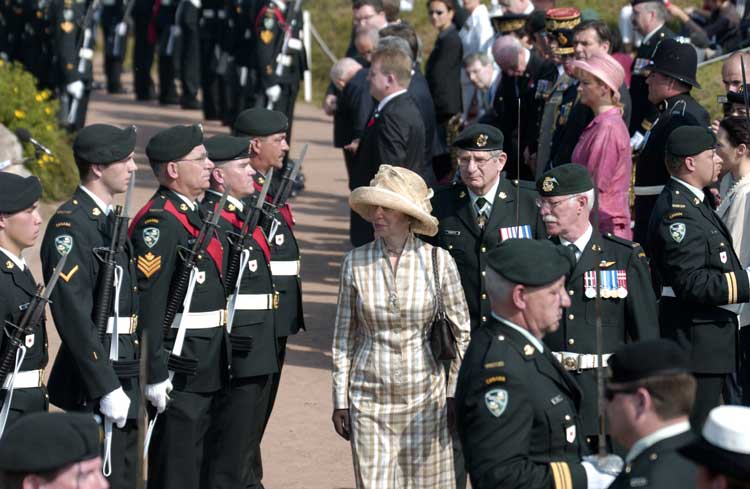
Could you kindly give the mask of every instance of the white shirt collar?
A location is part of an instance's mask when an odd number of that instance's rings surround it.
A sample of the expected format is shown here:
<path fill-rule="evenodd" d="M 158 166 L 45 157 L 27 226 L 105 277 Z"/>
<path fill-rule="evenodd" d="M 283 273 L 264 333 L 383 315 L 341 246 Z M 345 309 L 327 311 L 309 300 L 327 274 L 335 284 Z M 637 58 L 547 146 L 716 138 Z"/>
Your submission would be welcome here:
<path fill-rule="evenodd" d="M 650 39 L 654 36 L 657 31 L 662 28 L 664 24 L 661 24 L 655 29 L 644 36 L 641 42 L 642 45 L 648 43 Z"/>
<path fill-rule="evenodd" d="M 529 2 L 528 6 L 527 4 L 527 7 L 523 13 L 524 14 L 528 15 L 532 13 L 533 13 L 535 8 L 532 2 Z"/>
<path fill-rule="evenodd" d="M 389 102 L 396 97 L 403 94 L 407 92 L 406 88 L 401 90 L 393 93 L 385 97 L 380 101 L 376 110 L 376 112 L 380 112 L 388 102 Z"/>
<path fill-rule="evenodd" d="M 571 242 L 561 237 L 560 238 L 560 243 L 564 246 L 571 244 L 575 245 L 578 250 L 582 255 L 593 234 L 593 228 L 590 223 L 589 224 L 586 230 L 575 242 Z"/>
<path fill-rule="evenodd" d="M 190 199 L 182 194 L 173 190 L 171 191 L 180 198 L 191 210 L 191 211 L 195 211 L 195 202 Z"/>
<path fill-rule="evenodd" d="M 0 251 L 6 254 L 11 261 L 21 270 L 24 271 L 27 265 L 24 258 L 22 256 L 18 256 L 6 249 L 0 246 Z"/>
<path fill-rule="evenodd" d="M 529 331 L 514 323 L 507 319 L 501 317 L 497 315 L 493 312 L 491 312 L 492 317 L 499 321 L 516 330 L 524 336 L 530 342 L 541 352 L 544 352 L 544 347 L 541 341 L 532 335 Z"/>
<path fill-rule="evenodd" d="M 244 209 L 244 205 L 241 201 L 230 195 L 227 195 L 227 201 L 234 205 L 237 208 L 242 212 Z M 221 193 L 216 191 L 212 189 L 208 189 L 207 192 L 210 192 L 216 195 L 222 195 Z"/>
<path fill-rule="evenodd" d="M 473 192 L 469 189 L 469 193 L 471 200 L 473 205 L 476 210 L 476 200 L 480 197 L 485 198 L 489 204 L 491 212 L 497 190 L 499 183 L 500 179 L 499 175 L 496 181 L 486 194 L 478 195 Z"/>
<path fill-rule="evenodd" d="M 703 190 L 696 187 L 674 176 L 670 177 L 686 187 L 702 202 L 705 197 Z"/>
<path fill-rule="evenodd" d="M 112 210 L 112 206 L 107 204 L 101 199 L 83 185 L 79 185 L 79 188 L 83 190 L 95 203 L 100 209 L 104 215 L 109 215 L 110 211 Z"/>
<path fill-rule="evenodd" d="M 630 463 L 642 453 L 652 446 L 661 441 L 678 435 L 690 430 L 690 424 L 688 420 L 675 423 L 660 429 L 640 439 L 632 446 L 625 459 L 625 463 Z"/>

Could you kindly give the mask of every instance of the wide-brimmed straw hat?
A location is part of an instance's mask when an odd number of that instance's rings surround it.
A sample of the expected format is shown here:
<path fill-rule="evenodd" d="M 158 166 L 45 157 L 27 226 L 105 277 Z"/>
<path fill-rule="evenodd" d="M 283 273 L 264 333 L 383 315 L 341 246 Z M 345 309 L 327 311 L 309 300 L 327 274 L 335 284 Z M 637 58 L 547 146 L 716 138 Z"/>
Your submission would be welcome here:
<path fill-rule="evenodd" d="M 432 189 L 428 188 L 424 181 L 417 173 L 402 167 L 396 167 L 384 164 L 380 166 L 377 173 L 368 186 L 355 189 L 351 194 L 349 200 L 350 207 L 367 221 L 371 222 L 371 209 L 379 206 L 385 208 L 399 211 L 413 218 L 411 229 L 412 233 L 430 236 L 434 236 L 438 230 L 438 220 L 431 215 L 432 207 L 430 201 L 433 195 Z"/>

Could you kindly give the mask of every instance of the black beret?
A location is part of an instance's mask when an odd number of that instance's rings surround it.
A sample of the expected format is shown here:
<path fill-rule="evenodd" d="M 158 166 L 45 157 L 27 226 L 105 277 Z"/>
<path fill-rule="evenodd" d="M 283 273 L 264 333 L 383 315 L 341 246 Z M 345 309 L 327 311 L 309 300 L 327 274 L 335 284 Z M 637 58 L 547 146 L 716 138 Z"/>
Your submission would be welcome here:
<path fill-rule="evenodd" d="M 706 150 L 715 148 L 717 144 L 716 136 L 711 129 L 700 126 L 681 126 L 673 130 L 669 135 L 666 144 L 666 151 L 670 154 L 678 157 L 696 155 Z"/>
<path fill-rule="evenodd" d="M 249 157 L 249 146 L 250 142 L 247 137 L 238 137 L 220 134 L 207 139 L 204 143 L 209 159 L 218 164 L 233 160 L 247 158 Z"/>
<path fill-rule="evenodd" d="M 0 212 L 11 214 L 30 208 L 41 196 L 42 192 L 42 187 L 38 178 L 34 176 L 24 177 L 5 171 L 0 173 Z"/>
<path fill-rule="evenodd" d="M 475 151 L 489 151 L 502 150 L 504 137 L 502 132 L 494 126 L 483 124 L 474 124 L 464 129 L 453 142 L 453 146 L 460 149 Z"/>
<path fill-rule="evenodd" d="M 515 239 L 507 239 L 487 255 L 487 266 L 512 283 L 533 286 L 540 286 L 548 284 L 568 274 L 576 264 L 575 256 L 566 248 L 545 240 Z"/>
<path fill-rule="evenodd" d="M 201 124 L 195 124 L 190 126 L 180 125 L 174 126 L 159 132 L 150 139 L 146 147 L 146 153 L 151 163 L 157 163 L 175 161 L 185 156 L 197 146 L 201 145 L 203 141 L 203 129 Z"/>
<path fill-rule="evenodd" d="M 134 151 L 136 143 L 136 128 L 132 125 L 124 129 L 106 124 L 94 124 L 82 128 L 78 133 L 73 144 L 73 150 L 75 155 L 90 163 L 105 165 L 125 159 Z"/>
<path fill-rule="evenodd" d="M 676 343 L 667 339 L 657 339 L 636 342 L 628 344 L 616 350 L 608 361 L 611 373 L 610 382 L 615 383 L 624 383 L 633 382 L 660 375 L 674 375 L 682 373 L 690 373 L 690 361 L 688 353 Z"/>
<path fill-rule="evenodd" d="M 74 463 L 94 458 L 100 455 L 101 440 L 99 427 L 92 414 L 56 412 L 52 413 L 41 412 L 25 415 L 8 427 L 0 441 L 0 470 L 4 471 L 26 473 L 42 473 L 65 467 Z"/>
<path fill-rule="evenodd" d="M 558 166 L 546 172 L 537 180 L 536 184 L 539 194 L 544 197 L 573 195 L 588 191 L 594 188 L 592 179 L 588 171 L 584 166 L 573 163 Z"/>
<path fill-rule="evenodd" d="M 738 92 L 730 92 L 732 91 L 726 93 L 726 98 L 728 102 L 739 104 L 744 104 L 744 99 L 746 91 L 750 98 L 750 92 L 747 91 L 750 90 L 750 84 L 743 85 L 745 86 L 740 86 Z"/>
<path fill-rule="evenodd" d="M 541 32 L 545 30 L 546 22 L 546 13 L 542 10 L 535 10 L 528 17 L 526 26 L 528 31 L 531 33 L 537 33 Z"/>
<path fill-rule="evenodd" d="M 253 108 L 242 111 L 237 117 L 234 124 L 234 131 L 235 135 L 244 135 L 252 137 L 262 137 L 287 131 L 288 127 L 288 119 L 286 115 L 281 112 L 260 108 Z"/>

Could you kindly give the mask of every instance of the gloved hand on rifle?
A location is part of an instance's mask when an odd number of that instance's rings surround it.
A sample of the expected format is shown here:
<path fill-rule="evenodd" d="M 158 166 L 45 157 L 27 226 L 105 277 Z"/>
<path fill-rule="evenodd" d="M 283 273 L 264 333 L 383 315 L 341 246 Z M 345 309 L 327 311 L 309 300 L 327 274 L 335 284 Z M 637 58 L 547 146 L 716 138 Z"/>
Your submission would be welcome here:
<path fill-rule="evenodd" d="M 623 465 L 622 460 L 618 455 L 610 454 L 600 460 L 597 456 L 586 456 L 581 464 L 583 465 L 587 476 L 587 489 L 604 489 L 609 487 L 621 470 Z"/>
<path fill-rule="evenodd" d="M 100 401 L 99 409 L 103 415 L 114 423 L 119 428 L 123 428 L 127 421 L 127 417 L 131 401 L 129 397 L 125 393 L 121 387 L 118 388 L 102 397 Z"/>
<path fill-rule="evenodd" d="M 71 83 L 66 86 L 66 92 L 71 96 L 76 99 L 80 99 L 82 98 L 85 86 L 81 80 L 76 81 Z"/>
<path fill-rule="evenodd" d="M 158 413 L 162 413 L 166 409 L 167 403 L 170 399 L 168 394 L 172 391 L 173 387 L 171 381 L 168 379 L 156 384 L 149 384 L 146 386 L 145 395 L 149 402 L 156 408 Z"/>
<path fill-rule="evenodd" d="M 267 88 L 265 92 L 268 98 L 272 103 L 276 103 L 279 99 L 281 93 L 281 89 L 280 85 L 277 84 Z"/>

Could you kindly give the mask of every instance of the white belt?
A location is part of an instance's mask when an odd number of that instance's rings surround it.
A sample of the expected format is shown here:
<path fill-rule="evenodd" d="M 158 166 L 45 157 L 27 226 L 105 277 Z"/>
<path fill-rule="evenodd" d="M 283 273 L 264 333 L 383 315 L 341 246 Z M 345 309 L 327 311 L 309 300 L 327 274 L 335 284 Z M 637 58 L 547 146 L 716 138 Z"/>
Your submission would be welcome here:
<path fill-rule="evenodd" d="M 113 334 L 114 330 L 114 324 L 116 319 L 117 325 L 117 329 L 118 335 L 125 335 L 134 334 L 136 331 L 138 319 L 137 315 L 129 317 L 108 317 L 107 330 L 106 329 L 107 334 Z"/>
<path fill-rule="evenodd" d="M 739 315 L 741 312 L 742 304 L 728 304 L 724 305 L 717 305 L 717 307 L 724 309 L 734 314 Z M 661 296 L 664 297 L 669 297 L 676 298 L 676 295 L 672 287 L 667 286 L 663 286 Z"/>
<path fill-rule="evenodd" d="M 598 358 L 596 354 L 581 354 L 569 352 L 552 352 L 553 356 L 561 363 L 565 370 L 572 371 L 578 371 L 596 368 L 598 367 Z M 602 362 L 605 368 L 608 364 L 608 360 L 611 354 L 602 354 Z"/>
<path fill-rule="evenodd" d="M 93 59 L 94 52 L 92 49 L 86 48 L 81 48 L 79 51 L 79 57 L 83 59 L 89 60 Z"/>
<path fill-rule="evenodd" d="M 634 187 L 634 194 L 637 196 L 650 196 L 659 195 L 662 191 L 665 185 L 655 185 L 653 186 L 638 186 Z"/>
<path fill-rule="evenodd" d="M 172 324 L 172 328 L 177 329 L 178 324 L 185 327 L 187 329 L 208 329 L 222 327 L 225 325 L 226 315 L 225 310 L 214 310 L 216 311 L 200 312 L 193 312 L 185 314 L 181 313 L 176 314 L 175 318 Z"/>
<path fill-rule="evenodd" d="M 278 295 L 269 293 L 270 294 L 238 294 L 235 306 L 235 310 L 265 310 L 276 309 L 278 306 Z"/>
<path fill-rule="evenodd" d="M 299 275 L 300 271 L 300 260 L 294 261 L 271 261 L 270 264 L 271 272 L 273 276 L 295 276 Z"/>
<path fill-rule="evenodd" d="M 44 373 L 44 369 L 36 369 L 38 370 L 21 371 L 16 374 L 13 386 L 14 389 L 25 388 L 35 388 L 43 386 Z M 2 389 L 8 389 L 13 374 L 7 376 Z"/>

